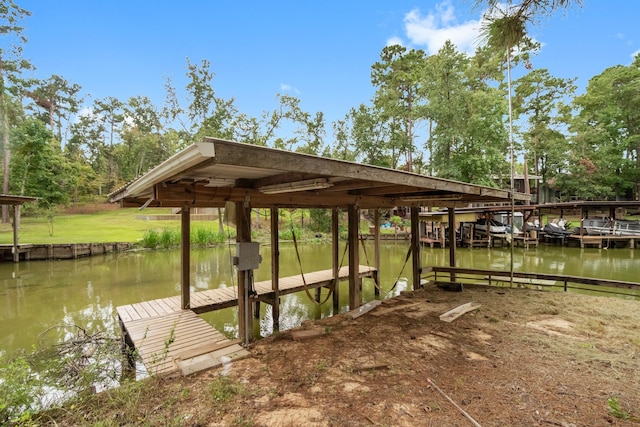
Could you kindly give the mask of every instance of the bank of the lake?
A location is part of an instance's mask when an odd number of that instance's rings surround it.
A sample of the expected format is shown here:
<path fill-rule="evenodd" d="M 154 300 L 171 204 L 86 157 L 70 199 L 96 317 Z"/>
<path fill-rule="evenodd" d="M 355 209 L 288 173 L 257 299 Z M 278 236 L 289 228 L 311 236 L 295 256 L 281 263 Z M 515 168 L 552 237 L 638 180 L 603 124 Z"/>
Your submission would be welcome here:
<path fill-rule="evenodd" d="M 180 250 L 162 250 L 116 253 L 73 260 L 26 262 L 18 264 L 6 263 L 0 265 L 1 288 L 0 293 L 3 309 L 0 313 L 0 355 L 10 355 L 21 349 L 28 350 L 42 342 L 49 343 L 64 339 L 69 332 L 55 326 L 72 324 L 119 334 L 115 306 L 177 295 L 180 289 Z M 568 248 L 542 245 L 531 249 L 515 248 L 514 263 L 516 271 L 561 274 L 629 281 L 636 281 L 636 251 L 622 248 L 614 250 Z M 192 250 L 192 292 L 235 284 L 235 272 L 229 261 L 235 249 L 232 245 Z M 388 293 L 398 278 L 406 258 L 407 242 L 384 242 L 381 246 L 381 282 L 384 297 L 389 298 L 406 289 L 412 278 L 405 276 L 411 269 L 407 267 L 397 287 Z M 318 307 L 303 293 L 283 297 L 281 312 L 281 327 L 286 330 L 299 325 L 306 320 L 332 316 L 334 312 L 330 302 Z M 508 270 L 510 248 L 501 248 L 458 249 L 458 265 L 470 268 Z M 331 268 L 330 244 L 316 243 L 299 245 L 304 272 Z M 237 335 L 237 321 L 235 308 L 202 315 L 211 325 L 231 338 Z M 282 243 L 281 248 L 281 276 L 299 274 L 300 269 L 293 245 Z M 422 258 L 423 266 L 447 266 L 449 261 L 447 249 L 424 248 Z M 270 247 L 264 244 L 260 249 L 264 260 L 254 276 L 257 281 L 270 279 Z M 272 332 L 269 307 L 262 311 L 260 322 L 256 322 L 256 336 L 269 336 Z M 361 263 L 373 262 L 373 243 L 368 241 L 366 251 L 361 249 Z M 365 300 L 375 299 L 373 283 L 365 281 L 362 294 Z M 348 295 L 346 287 L 342 292 L 338 312 L 348 309 Z"/>

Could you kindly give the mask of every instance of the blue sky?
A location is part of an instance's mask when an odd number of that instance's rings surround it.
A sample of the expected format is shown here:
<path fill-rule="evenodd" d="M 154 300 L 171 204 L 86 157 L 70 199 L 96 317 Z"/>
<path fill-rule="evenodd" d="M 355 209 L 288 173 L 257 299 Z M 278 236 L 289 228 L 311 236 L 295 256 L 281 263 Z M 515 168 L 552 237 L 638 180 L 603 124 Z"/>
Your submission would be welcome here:
<path fill-rule="evenodd" d="M 370 82 L 370 68 L 386 45 L 394 42 L 433 53 L 449 38 L 462 50 L 472 52 L 477 43 L 480 10 L 471 10 L 472 0 L 431 1 L 381 0 L 356 1 L 350 0 L 297 1 L 147 0 L 115 0 L 103 1 L 81 0 L 15 0 L 19 5 L 33 13 L 24 23 L 29 40 L 23 53 L 37 68 L 36 77 L 47 78 L 54 73 L 82 86 L 84 94 L 91 94 L 87 102 L 109 96 L 125 101 L 132 96 L 147 96 L 159 106 L 164 102 L 164 78 L 171 78 L 177 89 L 184 88 L 187 56 L 193 64 L 207 58 L 215 75 L 213 85 L 217 96 L 227 99 L 234 97 L 240 111 L 256 117 L 277 107 L 276 94 L 289 94 L 300 98 L 303 110 L 312 113 L 323 111 L 328 124 L 343 117 L 351 107 L 370 102 L 374 92 Z M 530 29 L 530 34 L 544 46 L 532 62 L 535 68 L 547 68 L 556 77 L 577 77 L 579 90 L 583 91 L 589 79 L 613 65 L 629 65 L 635 52 L 640 52 L 640 2 L 633 0 L 583 0 L 583 7 L 557 12 Z"/>

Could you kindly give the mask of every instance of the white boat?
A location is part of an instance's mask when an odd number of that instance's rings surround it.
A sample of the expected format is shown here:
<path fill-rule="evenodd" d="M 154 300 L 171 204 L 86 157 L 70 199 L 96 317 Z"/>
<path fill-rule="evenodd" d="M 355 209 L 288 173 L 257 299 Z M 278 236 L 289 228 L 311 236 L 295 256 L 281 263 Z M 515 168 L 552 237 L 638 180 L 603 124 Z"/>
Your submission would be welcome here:
<path fill-rule="evenodd" d="M 504 224 L 497 221 L 493 220 L 488 221 L 490 225 L 487 225 L 487 220 L 483 218 L 477 220 L 474 224 L 474 228 L 478 233 L 486 235 L 487 233 L 487 227 L 489 227 L 489 232 L 492 234 L 507 234 L 507 225 Z"/>
<path fill-rule="evenodd" d="M 613 232 L 613 222 L 608 218 L 585 218 L 583 221 L 583 227 L 587 235 L 611 235 Z"/>
<path fill-rule="evenodd" d="M 613 229 L 613 234 L 617 236 L 635 236 L 640 237 L 640 221 L 616 220 L 615 219 Z"/>

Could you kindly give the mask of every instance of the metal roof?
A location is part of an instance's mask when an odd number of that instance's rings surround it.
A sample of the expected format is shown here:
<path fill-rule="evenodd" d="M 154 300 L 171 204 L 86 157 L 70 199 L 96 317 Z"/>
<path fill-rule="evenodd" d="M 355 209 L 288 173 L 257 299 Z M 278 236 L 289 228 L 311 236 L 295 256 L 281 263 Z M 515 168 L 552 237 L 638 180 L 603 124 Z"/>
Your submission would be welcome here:
<path fill-rule="evenodd" d="M 404 206 L 465 206 L 473 202 L 509 202 L 510 191 L 373 166 L 213 138 L 206 138 L 201 142 L 186 148 L 139 178 L 109 194 L 109 202 L 119 202 L 122 206 L 213 207 L 223 206 L 227 202 L 249 201 L 252 207 L 343 207 L 354 204 L 361 208 Z M 526 201 L 530 196 L 518 193 L 513 196 L 518 201 Z"/>

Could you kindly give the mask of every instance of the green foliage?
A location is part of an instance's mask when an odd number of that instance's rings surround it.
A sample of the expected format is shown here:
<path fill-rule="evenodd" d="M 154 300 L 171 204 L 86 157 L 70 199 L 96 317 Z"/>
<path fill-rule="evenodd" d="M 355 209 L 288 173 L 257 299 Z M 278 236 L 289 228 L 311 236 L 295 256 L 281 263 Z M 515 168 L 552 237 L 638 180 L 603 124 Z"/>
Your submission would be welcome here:
<path fill-rule="evenodd" d="M 159 246 L 160 242 L 160 235 L 156 230 L 150 229 L 144 232 L 141 244 L 145 248 L 151 249 L 155 249 Z"/>
<path fill-rule="evenodd" d="M 141 245 L 145 248 L 154 249 L 161 248 L 165 249 L 179 246 L 181 237 L 180 231 L 176 229 L 163 228 L 161 231 L 150 229 L 146 230 L 142 238 Z M 196 228 L 191 231 L 190 239 L 190 243 L 197 246 L 206 246 L 220 244 L 226 242 L 229 237 L 226 233 L 216 232 L 208 228 Z M 235 235 L 235 231 L 231 234 Z"/>
<path fill-rule="evenodd" d="M 2 396 L 0 403 L 0 425 L 28 420 L 41 406 L 42 380 L 34 373 L 30 364 L 25 356 L 20 356 L 12 360 L 3 360 L 0 366 L 0 396 Z"/>
<path fill-rule="evenodd" d="M 64 187 L 66 176 L 66 170 L 64 166 L 64 158 L 59 149 L 55 147 L 53 136 L 41 121 L 27 118 L 13 133 L 13 150 L 15 157 L 11 164 L 11 174 L 12 192 L 23 195 L 28 188 L 28 195 L 39 198 L 38 203 L 42 206 L 48 206 L 67 203 L 69 199 L 68 193 Z"/>
<path fill-rule="evenodd" d="M 279 231 L 278 235 L 280 240 L 293 240 L 293 236 L 295 232 L 295 235 L 296 239 L 300 239 L 301 235 L 301 233 L 300 229 L 296 226 L 292 227 L 294 228 L 289 228 L 282 230 Z"/>
<path fill-rule="evenodd" d="M 206 228 L 197 228 L 194 230 L 192 230 L 191 239 L 191 243 L 202 246 L 205 246 L 223 243 L 228 239 L 225 233 L 216 232 L 210 229 Z"/>
<path fill-rule="evenodd" d="M 159 236 L 159 247 L 166 249 L 179 246 L 180 242 L 180 231 L 171 229 L 163 228 Z"/>
<path fill-rule="evenodd" d="M 236 395 L 244 392 L 244 388 L 241 384 L 233 382 L 229 377 L 223 375 L 219 375 L 208 385 L 208 389 L 213 400 L 218 403 L 223 403 L 227 402 Z"/>
<path fill-rule="evenodd" d="M 615 397 L 609 397 L 607 400 L 607 404 L 609 408 L 609 412 L 615 417 L 624 420 L 628 420 L 637 421 L 638 418 L 630 415 L 630 413 L 621 408 L 621 404 L 619 399 Z"/>
<path fill-rule="evenodd" d="M 332 218 L 331 211 L 326 209 L 310 209 L 309 212 L 311 220 L 311 224 L 310 226 L 311 230 L 318 232 L 330 232 L 331 228 Z"/>

